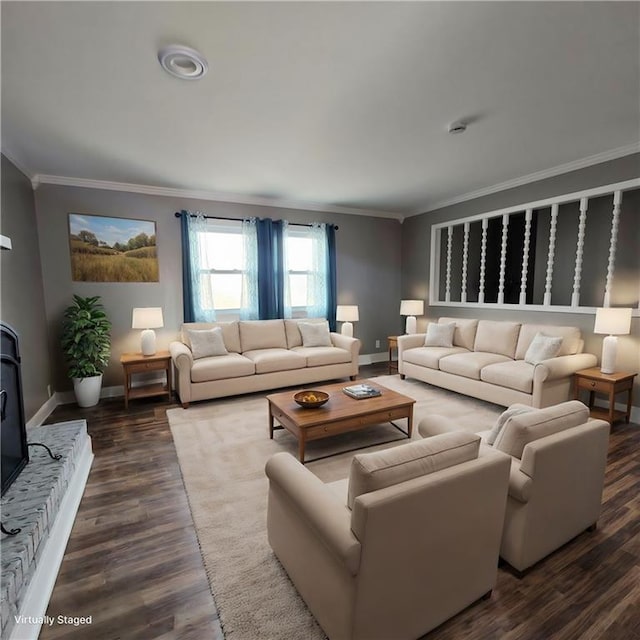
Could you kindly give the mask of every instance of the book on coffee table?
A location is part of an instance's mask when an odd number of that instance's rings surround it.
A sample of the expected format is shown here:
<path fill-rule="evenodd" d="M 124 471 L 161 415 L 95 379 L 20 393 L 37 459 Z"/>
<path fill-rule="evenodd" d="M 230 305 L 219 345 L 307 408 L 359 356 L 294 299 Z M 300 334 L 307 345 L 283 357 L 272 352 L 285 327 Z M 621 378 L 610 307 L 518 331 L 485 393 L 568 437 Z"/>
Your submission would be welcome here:
<path fill-rule="evenodd" d="M 380 396 L 381 395 L 381 391 L 367 384 L 357 384 L 359 385 L 354 385 L 343 388 L 343 392 L 349 396 L 356 399 L 361 399 Z"/>

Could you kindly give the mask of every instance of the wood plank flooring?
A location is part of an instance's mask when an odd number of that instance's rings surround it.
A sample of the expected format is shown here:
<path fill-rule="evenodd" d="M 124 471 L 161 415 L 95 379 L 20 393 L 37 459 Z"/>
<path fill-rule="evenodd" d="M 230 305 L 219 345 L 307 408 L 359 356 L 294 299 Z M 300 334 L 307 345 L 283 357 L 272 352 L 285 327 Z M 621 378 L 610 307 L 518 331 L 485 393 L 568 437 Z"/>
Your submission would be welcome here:
<path fill-rule="evenodd" d="M 92 616 L 92 626 L 61 626 L 43 627 L 41 640 L 220 640 L 223 636 L 208 584 L 165 411 L 176 404 L 149 399 L 133 401 L 127 413 L 121 398 L 102 400 L 97 407 L 83 410 L 72 404 L 56 408 L 47 423 L 85 417 L 93 443 L 95 459 L 47 612 L 48 616 Z M 602 516 L 594 533 L 585 533 L 534 567 L 522 580 L 515 577 L 506 567 L 500 567 L 497 585 L 490 599 L 475 604 L 424 637 L 429 640 L 640 640 L 640 426 L 618 423 L 611 434 Z M 386 374 L 386 363 L 361 367 L 361 377 Z"/>

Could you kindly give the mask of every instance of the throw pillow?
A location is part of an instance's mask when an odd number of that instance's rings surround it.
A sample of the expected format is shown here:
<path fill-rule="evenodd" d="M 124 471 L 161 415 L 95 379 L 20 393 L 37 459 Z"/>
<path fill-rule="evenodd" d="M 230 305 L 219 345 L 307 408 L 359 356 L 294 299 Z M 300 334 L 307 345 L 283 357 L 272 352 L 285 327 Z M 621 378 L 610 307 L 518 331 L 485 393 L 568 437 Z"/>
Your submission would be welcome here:
<path fill-rule="evenodd" d="M 527 405 L 517 404 L 513 404 L 500 415 L 487 436 L 486 444 L 493 446 L 499 435 L 510 419 L 514 416 L 529 412 L 533 410 L 533 407 Z"/>
<path fill-rule="evenodd" d="M 197 359 L 212 356 L 220 356 L 228 354 L 223 338 L 222 330 L 219 326 L 214 328 L 205 330 L 187 330 L 191 344 L 191 349 L 194 359 Z"/>
<path fill-rule="evenodd" d="M 332 346 L 329 329 L 328 322 L 299 322 L 298 325 L 302 338 L 303 347 L 309 347 Z"/>
<path fill-rule="evenodd" d="M 545 334 L 538 332 L 533 339 L 525 355 L 524 360 L 528 363 L 535 365 L 544 360 L 555 357 L 560 350 L 562 344 L 563 338 L 559 336 L 558 337 L 546 336 Z"/>
<path fill-rule="evenodd" d="M 424 346 L 431 347 L 453 347 L 453 338 L 456 327 L 455 323 L 443 324 L 429 323 L 426 334 Z"/>

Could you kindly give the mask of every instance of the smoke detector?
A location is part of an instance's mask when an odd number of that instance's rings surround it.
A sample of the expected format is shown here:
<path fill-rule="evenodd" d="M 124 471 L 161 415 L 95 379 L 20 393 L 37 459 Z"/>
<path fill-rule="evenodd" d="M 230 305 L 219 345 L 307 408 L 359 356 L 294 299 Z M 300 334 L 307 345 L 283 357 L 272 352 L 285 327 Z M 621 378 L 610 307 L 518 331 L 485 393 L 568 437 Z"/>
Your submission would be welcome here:
<path fill-rule="evenodd" d="M 465 132 L 467 128 L 467 123 L 463 121 L 456 121 L 448 124 L 448 132 L 451 134 L 457 134 Z"/>
<path fill-rule="evenodd" d="M 175 77 L 188 80 L 194 80 L 202 78 L 208 72 L 208 64 L 204 56 L 194 49 L 180 45 L 169 45 L 160 49 L 158 53 L 158 60 L 165 71 Z"/>

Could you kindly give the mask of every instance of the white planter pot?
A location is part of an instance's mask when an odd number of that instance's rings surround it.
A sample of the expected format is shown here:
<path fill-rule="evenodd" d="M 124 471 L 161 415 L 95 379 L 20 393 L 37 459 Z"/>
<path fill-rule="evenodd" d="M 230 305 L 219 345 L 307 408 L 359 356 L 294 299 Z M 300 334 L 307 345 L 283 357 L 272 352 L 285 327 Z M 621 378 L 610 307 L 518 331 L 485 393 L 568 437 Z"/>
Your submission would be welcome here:
<path fill-rule="evenodd" d="M 77 402 L 80 407 L 91 407 L 96 405 L 99 401 L 103 375 L 101 373 L 100 375 L 83 378 L 73 378 L 74 390 Z"/>

